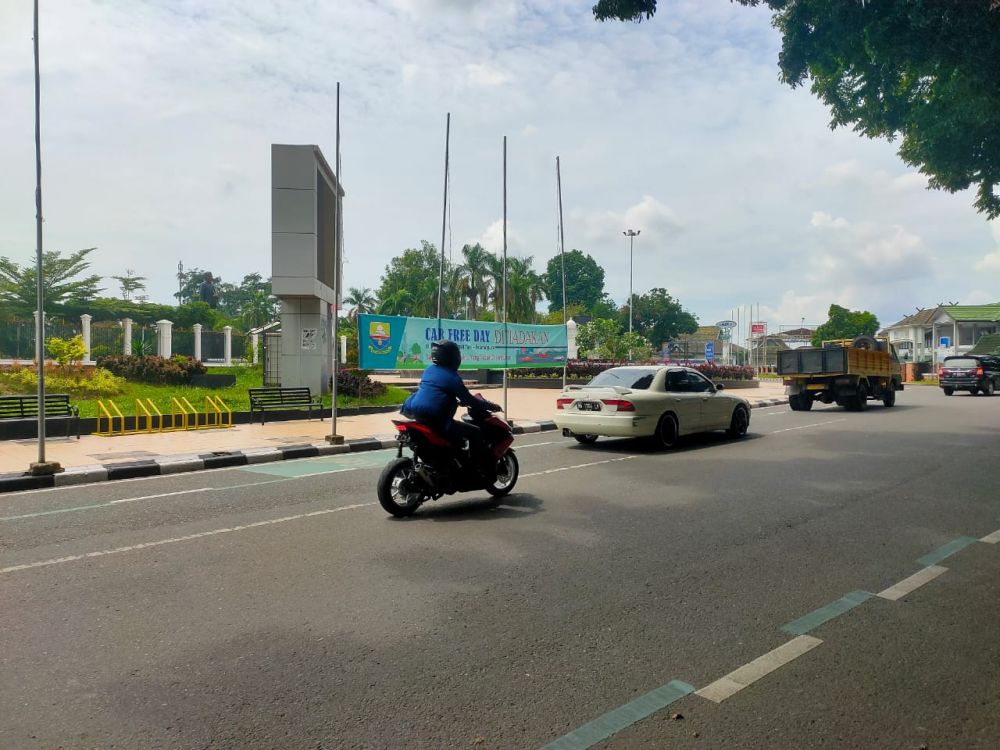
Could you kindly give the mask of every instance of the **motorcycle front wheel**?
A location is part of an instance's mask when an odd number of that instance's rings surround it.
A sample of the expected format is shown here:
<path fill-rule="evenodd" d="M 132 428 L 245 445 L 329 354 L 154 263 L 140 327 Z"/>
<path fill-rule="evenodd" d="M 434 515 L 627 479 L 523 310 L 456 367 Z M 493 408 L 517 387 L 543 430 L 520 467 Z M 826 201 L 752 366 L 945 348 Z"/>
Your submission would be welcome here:
<path fill-rule="evenodd" d="M 499 498 L 508 495 L 513 489 L 516 484 L 519 474 L 519 464 L 515 454 L 512 450 L 508 450 L 500 460 L 497 465 L 497 475 L 495 480 L 491 484 L 487 485 L 486 490 L 494 497 Z"/>
<path fill-rule="evenodd" d="M 426 495 L 419 487 L 417 478 L 414 469 L 414 461 L 410 458 L 397 458 L 385 466 L 379 477 L 377 484 L 377 494 L 379 502 L 385 511 L 394 516 L 400 518 L 412 515 L 426 499 Z"/>

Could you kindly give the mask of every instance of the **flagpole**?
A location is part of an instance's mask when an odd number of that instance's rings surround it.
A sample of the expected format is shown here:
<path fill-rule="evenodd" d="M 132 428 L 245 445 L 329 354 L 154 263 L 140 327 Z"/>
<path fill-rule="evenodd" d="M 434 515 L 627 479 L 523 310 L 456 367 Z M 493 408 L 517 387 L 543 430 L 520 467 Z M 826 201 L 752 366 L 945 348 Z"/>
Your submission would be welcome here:
<path fill-rule="evenodd" d="M 444 185 L 443 206 L 441 238 L 439 272 L 439 280 L 437 306 L 437 317 L 438 339 L 441 333 L 444 262 L 444 251 L 446 231 L 448 196 L 449 158 L 450 126 L 450 111 L 446 116 L 446 131 Z"/>
<path fill-rule="evenodd" d="M 566 270 L 565 263 L 563 211 L 561 188 L 561 178 L 560 157 L 556 156 L 558 208 L 559 214 L 559 232 L 562 292 L 563 325 L 565 332 L 567 324 Z M 568 347 L 567 354 L 564 358 L 562 385 L 564 391 L 567 385 Z M 567 333 L 567 347 L 568 345 L 568 331 Z"/>
<path fill-rule="evenodd" d="M 335 213 L 336 217 L 335 228 L 336 235 L 335 252 L 336 275 L 334 292 L 335 296 L 332 327 L 332 381 L 331 432 L 327 439 L 328 444 L 336 445 L 343 443 L 344 438 L 337 433 L 338 404 L 339 338 L 339 312 L 342 283 L 341 277 L 343 269 L 342 256 L 342 234 L 343 230 L 342 211 L 342 192 L 340 146 L 340 81 L 336 85 L 335 171 L 336 169 L 336 179 Z"/>
<path fill-rule="evenodd" d="M 509 344 L 507 302 L 507 137 L 504 135 L 503 142 L 503 256 L 502 281 L 502 295 L 504 334 L 504 353 L 505 365 L 503 373 L 503 411 L 509 422 L 509 415 L 507 415 L 508 399 L 508 382 Z"/>

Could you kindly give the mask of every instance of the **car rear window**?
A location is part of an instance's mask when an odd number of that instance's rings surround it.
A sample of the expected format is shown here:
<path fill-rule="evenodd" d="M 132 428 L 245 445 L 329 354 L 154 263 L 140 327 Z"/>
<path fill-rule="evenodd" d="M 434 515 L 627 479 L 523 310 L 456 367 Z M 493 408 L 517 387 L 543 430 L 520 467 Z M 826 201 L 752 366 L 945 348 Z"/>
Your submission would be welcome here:
<path fill-rule="evenodd" d="M 619 367 L 604 371 L 593 378 L 589 385 L 594 386 L 617 386 L 640 390 L 645 390 L 649 388 L 659 368 Z"/>
<path fill-rule="evenodd" d="M 947 358 L 943 363 L 943 368 L 975 368 L 981 366 L 980 362 L 973 358 Z"/>

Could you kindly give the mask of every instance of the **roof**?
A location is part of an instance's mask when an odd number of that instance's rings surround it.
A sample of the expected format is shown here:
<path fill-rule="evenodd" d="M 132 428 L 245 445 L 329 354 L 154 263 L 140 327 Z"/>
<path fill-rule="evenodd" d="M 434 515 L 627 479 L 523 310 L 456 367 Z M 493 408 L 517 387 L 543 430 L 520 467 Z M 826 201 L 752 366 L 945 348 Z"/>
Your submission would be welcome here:
<path fill-rule="evenodd" d="M 942 309 L 956 321 L 1000 321 L 1000 304 L 971 306 L 965 305 L 954 305 L 942 306 Z"/>
<path fill-rule="evenodd" d="M 988 354 L 992 354 L 1000 350 L 1000 334 L 988 334 L 982 336 L 973 348 L 967 354 L 978 354 L 983 355 Z"/>
<path fill-rule="evenodd" d="M 721 329 L 717 326 L 699 326 L 695 332 L 690 334 L 679 334 L 676 339 L 678 341 L 716 341 L 720 340 Z"/>
<path fill-rule="evenodd" d="M 892 325 L 887 326 L 885 330 L 897 327 L 919 325 L 930 325 L 934 318 L 940 307 L 935 307 L 931 308 L 921 308 L 915 313 L 905 317 Z"/>
<path fill-rule="evenodd" d="M 811 337 L 815 331 L 809 328 L 803 327 L 789 330 L 781 331 L 778 335 L 782 337 Z"/>

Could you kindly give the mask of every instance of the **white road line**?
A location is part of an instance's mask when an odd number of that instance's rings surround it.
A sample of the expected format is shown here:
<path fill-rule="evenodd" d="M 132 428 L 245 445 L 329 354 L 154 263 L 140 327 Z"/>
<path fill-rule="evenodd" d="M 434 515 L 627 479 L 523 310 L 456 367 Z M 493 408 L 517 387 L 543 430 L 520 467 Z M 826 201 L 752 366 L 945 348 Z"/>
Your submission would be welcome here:
<path fill-rule="evenodd" d="M 791 431 L 826 425 L 846 421 L 846 419 L 842 418 L 818 423 L 814 423 L 788 428 L 773 431 L 768 434 L 776 434 Z"/>
<path fill-rule="evenodd" d="M 997 530 L 981 538 L 980 541 L 990 544 L 995 544 L 1000 543 L 1000 530 Z"/>
<path fill-rule="evenodd" d="M 533 447 L 550 445 L 555 444 L 568 443 L 568 440 L 559 440 L 557 441 L 551 441 L 516 445 L 517 450 Z"/>
<path fill-rule="evenodd" d="M 521 478 L 525 478 L 546 475 L 574 469 L 584 468 L 599 465 L 629 460 L 638 457 L 633 455 L 623 457 L 581 464 L 570 466 L 556 468 L 537 472 L 529 473 L 521 475 Z"/>
<path fill-rule="evenodd" d="M 78 561 L 102 556 L 118 554 L 166 545 L 277 524 L 318 516 L 376 505 L 376 503 L 363 503 L 332 508 L 246 524 L 149 542 L 35 562 L 0 568 L 0 574 L 3 574 Z"/>
<path fill-rule="evenodd" d="M 800 635 L 780 646 L 699 690 L 694 693 L 713 702 L 720 703 L 751 684 L 811 650 L 822 643 L 820 639 L 806 635 Z"/>
<path fill-rule="evenodd" d="M 939 566 L 933 565 L 923 569 L 912 575 L 878 593 L 878 597 L 892 601 L 896 601 L 905 596 L 926 583 L 936 578 L 947 571 L 947 568 Z"/>
<path fill-rule="evenodd" d="M 193 489 L 156 494 L 113 500 L 108 502 L 107 505 L 113 505 L 166 497 L 170 497 L 209 491 L 217 488 L 205 487 Z"/>

